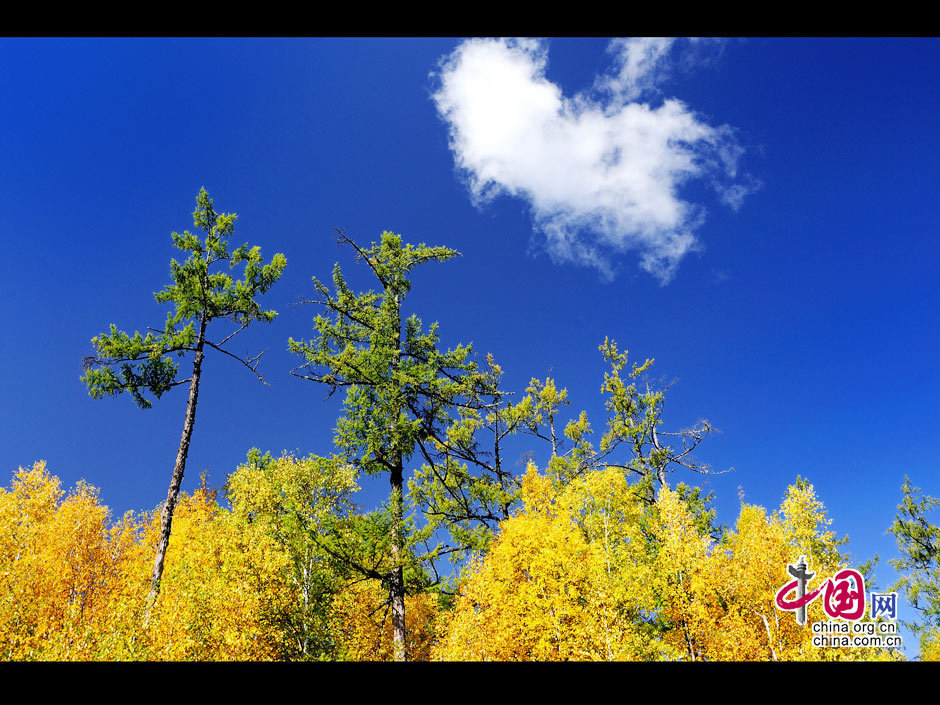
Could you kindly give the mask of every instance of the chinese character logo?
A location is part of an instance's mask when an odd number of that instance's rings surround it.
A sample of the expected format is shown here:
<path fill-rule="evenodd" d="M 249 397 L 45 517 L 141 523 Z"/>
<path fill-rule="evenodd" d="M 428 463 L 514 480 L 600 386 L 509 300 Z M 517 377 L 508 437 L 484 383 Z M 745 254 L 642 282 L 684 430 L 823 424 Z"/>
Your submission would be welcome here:
<path fill-rule="evenodd" d="M 871 594 L 871 617 L 874 621 L 878 616 L 883 616 L 891 620 L 895 620 L 897 616 L 897 592 L 884 594 L 874 593 Z"/>
<path fill-rule="evenodd" d="M 800 556 L 798 563 L 787 565 L 787 573 L 795 579 L 782 586 L 775 595 L 778 608 L 789 611 L 795 611 L 797 623 L 802 626 L 806 624 L 806 606 L 822 594 L 825 613 L 832 618 L 841 618 L 853 621 L 861 619 L 865 611 L 865 596 L 864 581 L 860 573 L 852 569 L 843 569 L 811 591 L 806 591 L 807 584 L 816 574 L 807 571 L 808 567 L 804 556 Z M 788 595 L 796 590 L 795 598 L 787 599 Z"/>

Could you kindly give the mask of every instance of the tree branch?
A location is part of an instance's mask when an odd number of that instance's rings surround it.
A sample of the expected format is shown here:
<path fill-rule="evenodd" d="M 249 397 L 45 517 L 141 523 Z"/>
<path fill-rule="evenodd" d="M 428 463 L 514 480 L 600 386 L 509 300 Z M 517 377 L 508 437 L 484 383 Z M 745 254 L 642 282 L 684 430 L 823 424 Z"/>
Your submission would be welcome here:
<path fill-rule="evenodd" d="M 267 349 L 263 350 L 257 355 L 250 358 L 244 359 L 226 350 L 219 345 L 206 340 L 205 344 L 236 360 L 251 370 L 260 381 L 267 386 L 271 386 L 257 370 L 260 359 Z"/>

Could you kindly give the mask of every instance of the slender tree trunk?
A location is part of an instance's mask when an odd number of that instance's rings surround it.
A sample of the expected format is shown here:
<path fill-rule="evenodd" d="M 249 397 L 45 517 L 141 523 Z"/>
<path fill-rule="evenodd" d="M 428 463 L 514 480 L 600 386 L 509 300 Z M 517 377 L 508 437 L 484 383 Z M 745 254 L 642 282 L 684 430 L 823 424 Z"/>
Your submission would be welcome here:
<path fill-rule="evenodd" d="M 198 395 L 207 321 L 204 317 L 201 322 L 196 348 L 185 420 L 173 474 L 161 517 L 161 531 L 152 571 L 150 594 L 148 595 L 145 622 L 149 621 L 151 610 L 159 593 L 166 553 L 170 537 L 172 521 L 183 477 L 194 424 Z"/>
<path fill-rule="evenodd" d="M 494 417 L 494 469 L 502 491 L 506 493 L 506 476 L 502 469 L 501 462 L 500 447 L 501 437 L 499 431 L 499 406 L 501 399 L 497 398 Z M 504 521 L 510 519 L 509 502 L 504 501 L 502 505 L 502 513 Z"/>
<path fill-rule="evenodd" d="M 405 587 L 403 573 L 403 567 L 401 563 L 403 538 L 401 534 L 401 529 L 403 518 L 403 469 L 401 462 L 391 476 L 392 537 L 391 546 L 393 568 L 390 581 L 393 631 L 394 655 L 396 661 L 407 661 L 405 621 Z"/>
<path fill-rule="evenodd" d="M 310 591 L 309 562 L 305 554 L 305 560 L 303 568 L 303 595 L 304 609 L 302 621 L 302 654 L 305 659 L 308 655 L 309 647 L 309 635 L 311 631 L 311 626 L 309 625 L 310 603 Z"/>
<path fill-rule="evenodd" d="M 394 454 L 395 466 L 390 475 L 391 490 L 392 532 L 391 548 L 393 567 L 390 582 L 393 630 L 394 657 L 396 661 L 407 661 L 405 618 L 405 586 L 401 562 L 403 550 L 402 526 L 403 522 L 403 460 L 397 436 L 398 417 L 400 410 L 396 408 L 396 417 L 393 421 L 392 440 L 395 449 Z M 394 372 L 398 370 L 401 353 L 401 335 L 400 296 L 395 294 L 396 329 L 395 334 L 395 351 L 392 364 Z"/>

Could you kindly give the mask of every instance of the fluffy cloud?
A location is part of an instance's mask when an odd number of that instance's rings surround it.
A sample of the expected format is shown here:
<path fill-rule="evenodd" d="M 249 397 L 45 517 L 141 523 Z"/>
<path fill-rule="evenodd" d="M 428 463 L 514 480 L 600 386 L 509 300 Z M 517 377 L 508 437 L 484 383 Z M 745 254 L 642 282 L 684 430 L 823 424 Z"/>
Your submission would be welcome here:
<path fill-rule="evenodd" d="M 703 206 L 680 199 L 679 186 L 692 179 L 702 179 L 717 190 L 721 200 L 736 210 L 755 184 L 738 178 L 738 163 L 743 152 L 729 126 L 708 126 L 677 99 L 661 100 L 657 108 L 639 100 L 656 92 L 657 83 L 667 74 L 675 39 L 614 39 L 608 48 L 613 59 L 610 71 L 596 79 L 590 90 L 568 98 L 546 77 L 547 45 L 539 40 L 478 39 L 465 41 L 441 63 L 433 100 L 450 130 L 450 144 L 458 167 L 466 177 L 473 200 L 479 204 L 504 193 L 525 199 L 531 207 L 536 231 L 543 236 L 547 251 L 555 261 L 571 261 L 595 267 L 605 278 L 613 278 L 618 253 L 637 252 L 641 267 L 665 284 L 671 280 L 682 257 L 701 246 L 694 232 L 704 219 Z"/>

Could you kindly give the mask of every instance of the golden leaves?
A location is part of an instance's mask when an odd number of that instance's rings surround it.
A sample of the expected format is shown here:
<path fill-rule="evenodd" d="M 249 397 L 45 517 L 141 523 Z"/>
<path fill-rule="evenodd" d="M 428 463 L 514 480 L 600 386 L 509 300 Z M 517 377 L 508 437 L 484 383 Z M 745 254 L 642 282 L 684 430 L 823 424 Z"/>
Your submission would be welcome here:
<path fill-rule="evenodd" d="M 790 487 L 780 511 L 769 515 L 762 507 L 742 505 L 735 528 L 717 542 L 700 530 L 688 504 L 677 492 L 662 487 L 654 504 L 616 469 L 588 472 L 561 489 L 530 465 L 522 483 L 523 510 L 505 522 L 489 550 L 468 567 L 452 608 L 446 610 L 435 594 L 411 595 L 406 602 L 408 652 L 413 660 L 861 660 L 897 658 L 897 654 L 872 649 L 812 647 L 810 623 L 826 619 L 819 599 L 808 606 L 808 625 L 801 628 L 791 614 L 776 609 L 775 592 L 787 580 L 786 565 L 805 552 L 818 581 L 845 567 L 823 506 L 805 480 Z M 67 495 L 41 462 L 15 473 L 10 489 L 0 488 L 0 660 L 255 660 L 323 656 L 353 660 L 390 660 L 394 653 L 387 587 L 374 579 L 343 585 L 338 574 L 321 573 L 323 614 L 302 611 L 317 584 L 298 581 L 298 568 L 329 570 L 327 565 L 298 564 L 292 534 L 274 519 L 296 510 L 316 485 L 321 500 L 336 503 L 353 485 L 342 466 L 283 458 L 266 465 L 244 466 L 232 480 L 235 512 L 220 506 L 205 488 L 179 498 L 160 596 L 148 624 L 143 624 L 144 605 L 160 522 L 157 514 L 127 515 L 113 524 L 95 489 L 81 482 Z M 924 639 L 923 659 L 939 658 L 936 634 Z M 319 644 L 303 648 L 290 642 L 300 637 Z M 305 510 L 314 521 L 314 505 Z"/>
<path fill-rule="evenodd" d="M 768 516 L 762 508 L 743 505 L 736 527 L 719 542 L 702 533 L 688 504 L 679 494 L 664 486 L 652 506 L 616 469 L 589 472 L 556 494 L 549 479 L 530 466 L 523 481 L 524 511 L 504 523 L 488 555 L 472 564 L 464 579 L 447 630 L 434 657 L 446 660 L 803 660 L 888 658 L 887 653 L 861 649 L 812 648 L 810 627 L 798 627 L 792 615 L 776 609 L 775 592 L 785 581 L 786 565 L 796 559 L 798 547 L 810 546 L 821 559 L 817 568 L 828 576 L 838 569 L 838 542 L 828 527 L 823 506 L 805 480 L 790 488 L 780 514 Z M 824 618 L 821 605 L 811 604 L 809 620 Z"/>
<path fill-rule="evenodd" d="M 502 524 L 500 534 L 485 560 L 474 564 L 461 588 L 445 639 L 434 655 L 441 660 L 609 660 L 639 657 L 645 647 L 630 616 L 630 599 L 611 578 L 609 545 L 600 540 L 592 541 L 574 520 L 577 511 L 575 493 L 556 496 L 550 480 L 530 466 L 521 487 L 526 510 Z"/>
<path fill-rule="evenodd" d="M 336 595 L 333 601 L 331 613 L 331 629 L 339 647 L 339 658 L 352 661 L 394 661 L 394 648 L 391 610 L 388 591 L 375 579 L 352 583 Z M 429 594 L 407 595 L 405 613 L 406 650 L 410 661 L 430 661 L 431 650 L 438 637 L 440 625 L 440 611 L 435 597 Z"/>
<path fill-rule="evenodd" d="M 29 470 L 21 468 L 15 475 L 11 490 L 0 490 L 0 655 L 4 659 L 90 659 L 106 657 L 121 640 L 114 635 L 122 630 L 118 619 L 124 615 L 115 598 L 120 596 L 119 586 L 126 576 L 131 559 L 124 522 L 109 528 L 107 508 L 99 505 L 97 491 L 82 482 L 61 502 L 63 494 L 58 479 L 48 474 L 44 463 L 38 462 Z"/>
<path fill-rule="evenodd" d="M 64 498 L 58 479 L 49 475 L 41 462 L 29 470 L 19 469 L 11 489 L 0 491 L 0 658 L 14 660 L 264 659 L 276 657 L 280 633 L 266 618 L 277 606 L 292 598 L 280 576 L 283 559 L 263 537 L 243 530 L 200 489 L 193 497 L 181 496 L 174 523 L 174 541 L 168 553 L 161 594 L 151 622 L 144 628 L 142 616 L 159 527 L 159 514 L 140 517 L 129 514 L 112 526 L 107 508 L 99 504 L 97 491 L 82 482 Z"/>

